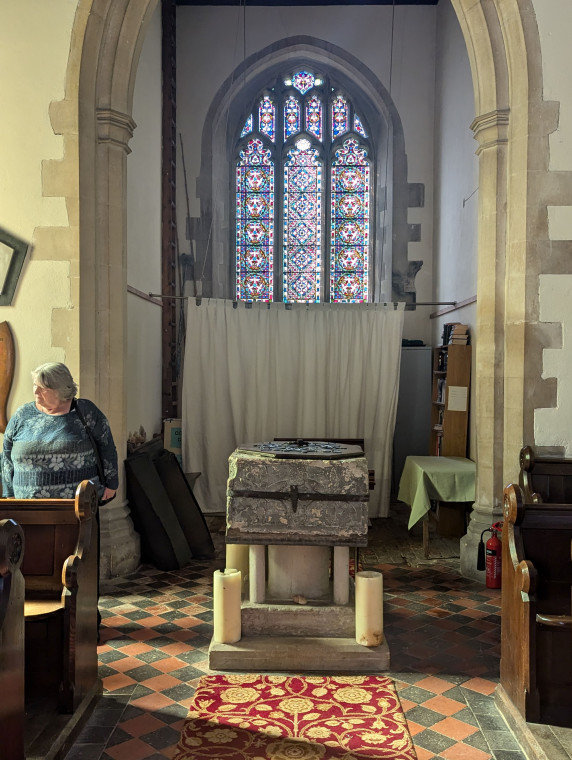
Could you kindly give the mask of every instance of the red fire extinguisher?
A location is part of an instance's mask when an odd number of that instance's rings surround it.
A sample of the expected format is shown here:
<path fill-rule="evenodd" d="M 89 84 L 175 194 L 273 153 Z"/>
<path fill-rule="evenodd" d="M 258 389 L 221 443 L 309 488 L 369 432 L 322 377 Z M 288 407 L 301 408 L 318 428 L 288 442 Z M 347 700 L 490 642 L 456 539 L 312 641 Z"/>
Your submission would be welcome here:
<path fill-rule="evenodd" d="M 482 532 L 478 549 L 478 553 L 477 570 L 486 570 L 486 587 L 491 588 L 501 588 L 502 576 L 502 542 L 498 537 L 498 533 L 502 532 L 503 522 L 498 522 Z M 490 532 L 491 536 L 486 543 L 486 551 L 483 541 L 483 537 L 486 532 Z"/>

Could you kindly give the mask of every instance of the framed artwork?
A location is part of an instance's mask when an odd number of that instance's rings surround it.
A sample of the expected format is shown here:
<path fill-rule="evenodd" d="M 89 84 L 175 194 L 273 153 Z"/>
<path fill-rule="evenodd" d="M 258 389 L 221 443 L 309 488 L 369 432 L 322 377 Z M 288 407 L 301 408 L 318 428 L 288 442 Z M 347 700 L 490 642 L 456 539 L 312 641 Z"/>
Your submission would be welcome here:
<path fill-rule="evenodd" d="M 18 281 L 28 249 L 28 244 L 0 228 L 0 306 L 10 305 L 13 299 Z"/>

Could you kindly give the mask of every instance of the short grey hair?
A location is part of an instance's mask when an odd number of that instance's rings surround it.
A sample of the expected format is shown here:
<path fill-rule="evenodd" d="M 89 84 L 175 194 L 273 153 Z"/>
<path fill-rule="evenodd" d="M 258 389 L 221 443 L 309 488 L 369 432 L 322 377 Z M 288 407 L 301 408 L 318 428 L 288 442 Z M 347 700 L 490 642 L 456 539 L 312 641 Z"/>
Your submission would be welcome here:
<path fill-rule="evenodd" d="M 74 381 L 70 371 L 65 364 L 58 362 L 50 362 L 41 365 L 31 372 L 34 384 L 47 389 L 55 390 L 62 401 L 67 401 L 73 399 L 77 392 L 78 386 Z"/>

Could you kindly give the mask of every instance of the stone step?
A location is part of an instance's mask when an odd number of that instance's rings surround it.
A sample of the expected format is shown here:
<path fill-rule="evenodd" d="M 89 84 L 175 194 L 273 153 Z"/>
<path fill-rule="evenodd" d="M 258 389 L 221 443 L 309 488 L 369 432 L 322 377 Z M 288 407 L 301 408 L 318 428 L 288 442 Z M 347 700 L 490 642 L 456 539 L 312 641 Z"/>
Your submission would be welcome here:
<path fill-rule="evenodd" d="M 330 637 L 353 637 L 355 633 L 355 613 L 353 604 L 340 606 L 312 604 L 303 605 L 270 603 L 260 604 L 251 604 L 247 602 L 242 604 L 241 615 L 241 624 L 243 636 L 259 636 L 263 635 L 272 636 L 299 636 L 318 637 L 326 630 Z"/>
<path fill-rule="evenodd" d="M 307 637 L 285 636 L 243 636 L 241 640 L 234 644 L 222 644 L 211 641 L 209 649 L 209 666 L 210 670 L 252 672 L 266 671 L 275 672 L 327 672 L 331 674 L 354 673 L 370 674 L 389 670 L 390 664 L 389 648 L 386 641 L 376 647 L 367 647 L 357 644 L 354 638 Z"/>

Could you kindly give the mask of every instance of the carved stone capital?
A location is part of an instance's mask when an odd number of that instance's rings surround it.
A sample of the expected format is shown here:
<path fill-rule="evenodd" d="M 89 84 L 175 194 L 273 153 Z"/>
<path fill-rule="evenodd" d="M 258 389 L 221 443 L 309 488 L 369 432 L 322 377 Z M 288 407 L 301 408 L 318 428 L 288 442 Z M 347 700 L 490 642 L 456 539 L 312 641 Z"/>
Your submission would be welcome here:
<path fill-rule="evenodd" d="M 97 128 L 97 137 L 99 143 L 110 143 L 123 149 L 127 155 L 132 151 L 128 145 L 129 141 L 133 135 L 136 124 L 134 120 L 128 115 L 108 108 L 98 108 L 96 112 Z"/>
<path fill-rule="evenodd" d="M 479 145 L 476 153 L 478 155 L 487 148 L 498 147 L 508 142 L 508 129 L 510 113 L 509 109 L 497 109 L 497 110 L 478 116 L 474 119 L 470 126 Z"/>

